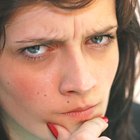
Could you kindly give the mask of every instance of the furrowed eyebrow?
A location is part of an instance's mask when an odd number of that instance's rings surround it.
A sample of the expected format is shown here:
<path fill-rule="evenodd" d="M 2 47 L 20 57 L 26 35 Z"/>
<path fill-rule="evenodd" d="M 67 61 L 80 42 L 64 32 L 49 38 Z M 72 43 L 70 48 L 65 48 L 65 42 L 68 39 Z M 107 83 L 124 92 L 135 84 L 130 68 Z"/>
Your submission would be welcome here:
<path fill-rule="evenodd" d="M 109 26 L 105 27 L 100 30 L 97 30 L 93 29 L 89 32 L 86 34 L 95 35 L 101 35 L 106 33 L 112 30 L 115 30 L 116 29 L 117 31 L 118 25 L 113 25 L 115 26 Z"/>
<path fill-rule="evenodd" d="M 16 41 L 16 43 L 22 43 L 20 44 L 24 43 L 22 44 L 30 43 L 43 44 L 50 44 L 54 43 L 61 44 L 65 44 L 66 43 L 66 39 L 62 40 L 63 39 L 53 39 L 39 38 L 32 38 L 28 39 Z"/>
<path fill-rule="evenodd" d="M 62 38 L 58 39 L 60 38 L 57 39 L 53 38 L 55 39 L 40 38 L 28 38 L 26 39 L 15 41 L 15 43 L 24 44 L 29 43 L 44 44 L 51 44 L 55 43 L 64 45 L 64 43 L 65 45 L 68 39 Z M 100 30 L 91 29 L 90 31 L 85 34 L 89 34 L 89 36 L 98 35 L 99 35 L 109 32 L 111 30 L 116 29 L 119 27 L 116 25 L 112 26 L 109 26 L 105 27 Z"/>

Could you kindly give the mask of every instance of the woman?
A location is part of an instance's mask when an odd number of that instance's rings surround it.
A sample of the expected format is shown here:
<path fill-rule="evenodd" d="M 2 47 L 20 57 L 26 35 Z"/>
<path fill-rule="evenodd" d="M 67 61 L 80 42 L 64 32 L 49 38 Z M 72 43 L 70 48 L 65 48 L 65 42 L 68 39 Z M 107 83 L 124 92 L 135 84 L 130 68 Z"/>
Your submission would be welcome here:
<path fill-rule="evenodd" d="M 134 13 L 137 2 L 136 0 L 128 1 L 115 0 L 110 0 L 108 5 L 108 0 L 100 0 L 96 1 L 88 0 L 65 1 L 49 0 L 35 1 L 18 0 L 14 1 L 6 0 L 0 3 L 0 28 L 1 46 L 0 69 L 0 90 L 1 116 L 1 137 L 5 140 L 32 140 L 52 139 L 67 140 L 106 140 L 110 138 L 113 140 L 134 140 L 131 128 L 131 106 L 135 81 L 135 61 L 137 54 L 140 50 L 140 29 L 136 17 Z M 109 117 L 109 127 L 107 124 L 107 120 L 105 116 Z"/>

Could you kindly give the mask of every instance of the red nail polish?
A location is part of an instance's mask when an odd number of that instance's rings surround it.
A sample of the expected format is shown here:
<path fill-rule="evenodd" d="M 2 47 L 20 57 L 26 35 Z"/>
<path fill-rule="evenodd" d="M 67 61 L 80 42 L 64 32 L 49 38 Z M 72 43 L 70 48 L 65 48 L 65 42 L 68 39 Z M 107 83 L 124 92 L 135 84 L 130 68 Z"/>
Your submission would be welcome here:
<path fill-rule="evenodd" d="M 109 122 L 109 120 L 105 115 L 104 117 L 100 117 L 107 123 Z"/>
<path fill-rule="evenodd" d="M 58 137 L 58 132 L 56 128 L 53 124 L 49 123 L 47 125 L 50 130 L 55 138 L 57 139 Z"/>

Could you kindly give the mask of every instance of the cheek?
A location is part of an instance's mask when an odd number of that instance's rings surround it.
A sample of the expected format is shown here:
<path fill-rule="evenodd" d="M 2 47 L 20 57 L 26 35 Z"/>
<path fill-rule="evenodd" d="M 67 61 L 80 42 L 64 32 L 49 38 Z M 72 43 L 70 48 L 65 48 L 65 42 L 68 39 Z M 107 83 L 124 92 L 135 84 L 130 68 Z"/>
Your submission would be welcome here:
<path fill-rule="evenodd" d="M 99 82 L 98 87 L 98 92 L 101 93 L 102 93 L 105 103 L 107 101 L 108 103 L 108 100 L 110 93 L 111 88 L 116 74 L 118 66 L 119 60 L 118 53 L 111 53 L 113 54 L 117 54 L 113 56 L 111 55 L 110 54 L 108 58 L 103 60 L 102 63 L 101 62 L 99 66 L 98 64 L 98 75 L 97 73 L 98 77 L 97 78 Z"/>
<path fill-rule="evenodd" d="M 117 62 L 115 66 L 113 62 L 112 65 L 110 62 L 110 65 L 107 65 L 104 70 L 100 71 L 100 75 L 98 76 L 99 82 L 98 89 L 98 93 L 101 93 L 101 95 L 100 95 L 102 99 L 101 108 L 101 109 L 103 113 L 104 114 L 105 114 L 107 109 L 110 93 L 110 91 L 112 86 L 113 80 L 114 80 L 117 69 Z"/>
<path fill-rule="evenodd" d="M 101 83 L 105 90 L 105 92 L 106 90 L 109 95 L 114 79 L 117 71 L 117 65 L 115 65 L 115 66 L 110 64 L 110 66 L 106 68 L 106 70 L 101 74 L 102 76 L 102 83 Z"/>
<path fill-rule="evenodd" d="M 25 70 L 23 72 L 22 69 L 17 70 L 11 69 L 11 71 L 10 72 L 6 71 L 0 73 L 3 75 L 0 75 L 1 81 L 0 79 L 1 85 L 1 87 L 0 88 L 3 89 L 3 93 L 10 99 L 11 103 L 14 101 L 20 103 L 18 104 L 22 104 L 24 106 L 31 106 L 29 107 L 36 106 L 37 108 L 41 108 L 42 103 L 45 107 L 52 102 L 52 94 L 56 93 L 56 86 L 54 89 L 55 83 L 56 80 L 57 82 L 56 76 L 51 77 L 50 74 L 44 76 L 39 73 L 30 72 Z M 52 86 L 52 82 L 53 80 L 53 84 Z"/>
<path fill-rule="evenodd" d="M 58 96 L 53 94 L 58 93 L 57 91 L 56 93 L 56 87 L 54 88 L 56 79 L 53 78 L 51 79 L 46 75 L 46 77 L 40 76 L 39 75 L 34 77 L 32 72 L 32 74 L 23 73 L 22 76 L 20 73 L 16 72 L 15 76 L 13 73 L 12 75 L 7 73 L 7 78 L 5 75 L 5 80 L 2 87 L 4 92 L 1 93 L 6 95 L 3 98 L 0 94 L 0 97 L 2 97 L 2 99 L 0 99 L 2 102 L 2 106 L 7 113 L 8 111 L 11 115 L 16 117 L 18 118 L 20 118 L 16 115 L 18 111 L 18 115 L 19 114 L 25 118 L 29 120 L 31 120 L 32 116 L 33 117 L 35 118 L 32 120 L 38 119 L 42 119 L 44 120 L 49 119 L 51 118 L 50 114 L 55 110 L 54 107 L 54 103 L 56 102 L 56 98 L 58 98 Z M 48 84 L 52 82 L 52 79 L 54 85 L 50 84 Z M 49 78 L 49 79 L 46 80 L 46 78 Z M 53 96 L 54 98 L 51 97 Z"/>
<path fill-rule="evenodd" d="M 103 74 L 104 82 L 108 83 L 111 87 L 114 80 L 118 67 L 119 61 L 119 55 L 117 50 L 115 51 L 110 54 L 110 58 L 108 59 L 106 63 L 103 63 L 107 65 L 104 65 L 105 70 L 103 71 L 106 73 Z"/>
<path fill-rule="evenodd" d="M 31 74 L 32 75 L 28 74 L 23 74 L 23 76 L 17 75 L 13 76 L 11 80 L 14 85 L 13 84 L 15 91 L 16 89 L 16 93 L 19 93 L 20 96 L 20 93 L 22 97 L 23 96 L 29 100 L 33 100 L 36 96 L 40 94 L 41 90 L 40 92 L 42 86 L 41 86 L 43 82 L 36 78 L 33 78 L 35 77 Z"/>
<path fill-rule="evenodd" d="M 45 98 L 45 100 L 48 99 L 44 97 L 49 97 L 49 94 L 52 94 L 54 89 L 51 83 L 52 80 L 55 84 L 55 80 L 49 76 L 48 78 L 47 74 L 44 78 L 44 76 L 37 76 L 38 75 L 36 74 L 31 74 L 24 74 L 23 76 L 19 76 L 17 75 L 13 77 L 12 82 L 15 84 L 14 89 L 17 91 L 15 92 L 20 94 L 22 99 L 22 96 L 26 99 L 30 101 L 33 100 L 37 100 Z M 35 75 L 36 75 L 36 76 L 32 76 Z"/>

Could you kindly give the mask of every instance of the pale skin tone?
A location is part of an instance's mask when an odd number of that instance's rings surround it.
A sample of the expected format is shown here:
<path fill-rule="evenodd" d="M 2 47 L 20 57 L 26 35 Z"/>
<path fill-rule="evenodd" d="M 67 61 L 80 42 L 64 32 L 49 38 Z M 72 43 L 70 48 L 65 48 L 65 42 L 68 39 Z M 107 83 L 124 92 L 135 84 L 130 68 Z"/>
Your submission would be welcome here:
<path fill-rule="evenodd" d="M 105 115 L 111 86 L 116 73 L 119 59 L 117 39 L 116 37 L 117 23 L 115 12 L 115 0 L 98 0 L 90 6 L 86 8 L 71 12 L 52 7 L 40 5 L 27 7 L 20 10 L 9 22 L 6 27 L 6 44 L 2 55 L 0 58 L 0 103 L 3 108 L 7 126 L 9 128 L 11 137 L 12 140 L 46 140 L 55 139 L 47 127 L 47 123 L 50 122 L 56 124 L 59 132 L 59 140 L 78 140 L 78 137 L 81 132 L 86 136 L 90 135 L 88 140 L 105 139 L 103 138 L 98 138 L 102 132 L 106 129 L 107 125 L 100 117 Z M 94 132 L 89 134 L 89 130 L 95 130 Z M 76 109 L 76 113 L 70 112 Z M 12 120 L 13 117 L 15 121 Z"/>

